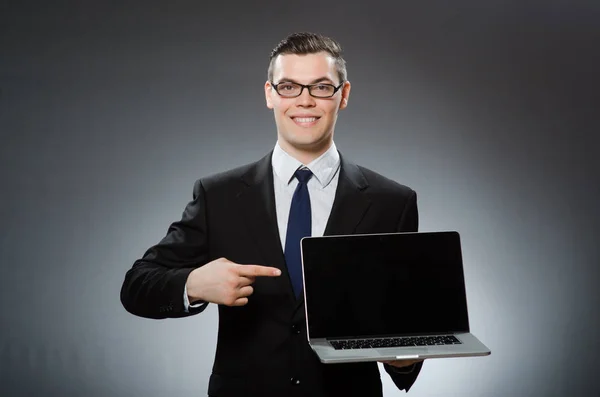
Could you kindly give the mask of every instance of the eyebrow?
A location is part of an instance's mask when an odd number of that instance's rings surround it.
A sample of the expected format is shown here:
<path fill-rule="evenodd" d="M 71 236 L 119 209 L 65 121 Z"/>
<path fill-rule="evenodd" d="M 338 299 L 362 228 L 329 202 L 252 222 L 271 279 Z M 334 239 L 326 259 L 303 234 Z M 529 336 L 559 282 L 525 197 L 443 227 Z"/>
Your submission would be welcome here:
<path fill-rule="evenodd" d="M 333 81 L 327 77 L 321 77 L 311 81 L 309 84 L 314 84 L 326 81 L 329 82 L 331 82 L 333 85 Z M 290 82 L 298 84 L 302 84 L 293 79 L 284 77 L 282 77 L 279 81 L 279 83 L 284 82 Z"/>

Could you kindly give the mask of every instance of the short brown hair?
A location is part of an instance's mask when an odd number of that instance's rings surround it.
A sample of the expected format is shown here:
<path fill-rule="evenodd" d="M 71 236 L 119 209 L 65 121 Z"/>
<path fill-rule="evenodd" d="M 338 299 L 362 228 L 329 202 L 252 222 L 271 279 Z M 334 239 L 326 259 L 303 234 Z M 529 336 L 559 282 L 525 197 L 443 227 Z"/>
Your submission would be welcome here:
<path fill-rule="evenodd" d="M 295 54 L 299 55 L 312 54 L 323 52 L 329 53 L 335 60 L 336 67 L 340 81 L 346 81 L 347 77 L 346 64 L 345 60 L 341 57 L 342 51 L 341 45 L 333 39 L 319 34 L 306 32 L 300 32 L 291 34 L 280 42 L 277 45 L 271 52 L 268 73 L 268 79 L 272 82 L 274 61 L 280 54 Z"/>

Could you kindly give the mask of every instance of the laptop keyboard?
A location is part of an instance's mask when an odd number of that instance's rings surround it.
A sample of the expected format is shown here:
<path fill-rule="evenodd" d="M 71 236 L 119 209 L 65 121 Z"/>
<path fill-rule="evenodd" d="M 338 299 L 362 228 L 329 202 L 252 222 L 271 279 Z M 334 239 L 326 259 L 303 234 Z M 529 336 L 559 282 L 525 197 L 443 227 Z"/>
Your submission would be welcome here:
<path fill-rule="evenodd" d="M 427 346 L 445 345 L 462 344 L 455 336 L 449 335 L 444 336 L 409 337 L 383 338 L 355 339 L 330 341 L 330 344 L 337 350 L 349 349 L 376 348 L 398 347 Z"/>

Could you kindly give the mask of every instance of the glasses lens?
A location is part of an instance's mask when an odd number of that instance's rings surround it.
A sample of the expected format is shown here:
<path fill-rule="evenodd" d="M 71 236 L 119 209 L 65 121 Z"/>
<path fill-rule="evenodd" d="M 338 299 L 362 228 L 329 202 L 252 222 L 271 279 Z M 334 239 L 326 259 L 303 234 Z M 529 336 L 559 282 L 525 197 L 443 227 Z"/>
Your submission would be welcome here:
<path fill-rule="evenodd" d="M 302 87 L 294 83 L 286 82 L 282 83 L 277 84 L 277 90 L 280 95 L 285 97 L 288 96 L 292 97 L 297 96 L 300 94 Z"/>
<path fill-rule="evenodd" d="M 328 84 L 317 84 L 310 87 L 310 92 L 313 96 L 318 97 L 329 97 L 333 95 L 335 90 L 335 86 Z"/>

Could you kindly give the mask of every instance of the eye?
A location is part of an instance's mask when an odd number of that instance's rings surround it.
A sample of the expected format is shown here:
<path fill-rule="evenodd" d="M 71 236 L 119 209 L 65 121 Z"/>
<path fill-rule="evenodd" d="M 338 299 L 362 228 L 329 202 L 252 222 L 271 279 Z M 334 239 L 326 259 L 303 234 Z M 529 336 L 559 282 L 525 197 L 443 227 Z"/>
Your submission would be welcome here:
<path fill-rule="evenodd" d="M 326 84 L 318 84 L 314 86 L 314 90 L 315 89 L 318 91 L 324 91 L 322 92 L 329 91 L 331 88 L 332 87 Z"/>
<path fill-rule="evenodd" d="M 296 88 L 295 84 L 291 83 L 281 83 L 277 86 L 279 91 L 290 91 L 296 89 Z"/>

